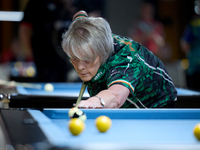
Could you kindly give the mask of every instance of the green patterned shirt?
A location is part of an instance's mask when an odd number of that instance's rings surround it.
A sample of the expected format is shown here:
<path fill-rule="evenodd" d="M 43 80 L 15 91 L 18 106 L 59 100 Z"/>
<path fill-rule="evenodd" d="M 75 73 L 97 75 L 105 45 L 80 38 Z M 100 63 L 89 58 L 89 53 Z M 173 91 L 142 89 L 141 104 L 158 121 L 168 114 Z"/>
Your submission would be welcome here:
<path fill-rule="evenodd" d="M 130 94 L 128 97 L 128 99 L 135 103 L 128 102 L 128 100 L 123 104 L 122 108 L 132 108 L 137 107 L 143 108 L 145 107 L 150 108 L 161 107 L 175 100 L 176 96 L 177 96 L 177 92 L 173 83 L 167 72 L 163 63 L 151 52 L 143 46 L 129 38 L 119 36 L 113 34 L 114 44 L 114 49 L 115 51 L 99 69 L 96 75 L 87 83 L 90 96 L 93 96 L 115 84 L 119 84 L 125 86 L 130 90 Z"/>

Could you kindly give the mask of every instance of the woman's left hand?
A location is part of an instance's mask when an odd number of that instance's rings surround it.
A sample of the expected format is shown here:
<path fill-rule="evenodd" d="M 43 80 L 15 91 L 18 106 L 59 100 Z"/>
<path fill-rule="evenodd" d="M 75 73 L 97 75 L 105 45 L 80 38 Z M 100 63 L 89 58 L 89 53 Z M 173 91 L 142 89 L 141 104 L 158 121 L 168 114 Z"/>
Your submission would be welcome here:
<path fill-rule="evenodd" d="M 98 98 L 96 97 L 92 97 L 87 100 L 81 100 L 78 106 L 78 108 L 92 109 L 99 108 L 99 109 L 103 108 L 103 107 L 100 102 Z"/>

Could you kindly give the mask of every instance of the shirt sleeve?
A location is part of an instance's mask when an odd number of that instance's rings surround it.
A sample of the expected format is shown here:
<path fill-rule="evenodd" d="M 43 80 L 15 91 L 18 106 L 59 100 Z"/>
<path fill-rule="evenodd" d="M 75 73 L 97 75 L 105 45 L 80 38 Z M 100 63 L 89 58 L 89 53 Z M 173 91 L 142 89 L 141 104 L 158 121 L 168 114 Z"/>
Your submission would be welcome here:
<path fill-rule="evenodd" d="M 148 75 L 146 72 L 150 70 L 147 68 L 143 68 L 145 67 L 139 59 L 134 55 L 135 56 L 131 56 L 128 54 L 123 55 L 118 58 L 116 62 L 119 62 L 114 64 L 109 70 L 107 81 L 107 86 L 109 87 L 115 84 L 118 84 L 123 85 L 129 89 L 132 94 L 133 94 L 136 86 L 141 79 L 146 75 Z"/>

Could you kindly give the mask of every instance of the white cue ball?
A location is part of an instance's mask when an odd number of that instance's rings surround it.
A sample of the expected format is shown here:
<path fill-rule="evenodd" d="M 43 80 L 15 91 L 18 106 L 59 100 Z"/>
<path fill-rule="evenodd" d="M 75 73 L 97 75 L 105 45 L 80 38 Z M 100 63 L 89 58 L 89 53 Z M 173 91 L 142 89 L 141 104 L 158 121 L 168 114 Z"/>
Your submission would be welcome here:
<path fill-rule="evenodd" d="M 47 84 L 46 83 L 44 87 L 45 91 L 50 92 L 52 92 L 54 90 L 54 86 L 52 84 L 48 83 Z"/>

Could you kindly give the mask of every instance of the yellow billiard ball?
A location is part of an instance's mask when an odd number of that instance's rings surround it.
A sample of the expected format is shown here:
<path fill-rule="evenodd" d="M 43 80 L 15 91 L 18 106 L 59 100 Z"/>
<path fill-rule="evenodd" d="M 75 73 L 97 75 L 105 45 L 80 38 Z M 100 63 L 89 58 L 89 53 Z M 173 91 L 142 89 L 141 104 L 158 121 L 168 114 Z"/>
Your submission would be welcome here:
<path fill-rule="evenodd" d="M 199 122 L 196 126 L 195 124 L 194 130 L 194 134 L 197 139 L 200 140 L 200 124 Z"/>
<path fill-rule="evenodd" d="M 68 126 L 71 133 L 76 136 L 80 134 L 85 128 L 85 123 L 81 120 L 77 118 L 72 118 L 69 122 Z"/>
<path fill-rule="evenodd" d="M 105 132 L 111 127 L 112 123 L 111 119 L 109 117 L 105 116 L 99 116 L 95 121 L 97 129 L 101 132 Z"/>
<path fill-rule="evenodd" d="M 50 83 L 47 83 L 46 85 L 45 83 L 44 90 L 48 92 L 52 92 L 54 90 L 54 86 Z"/>

